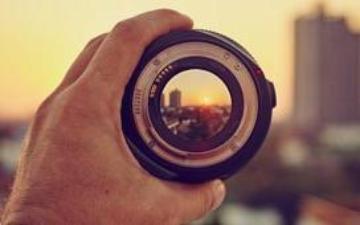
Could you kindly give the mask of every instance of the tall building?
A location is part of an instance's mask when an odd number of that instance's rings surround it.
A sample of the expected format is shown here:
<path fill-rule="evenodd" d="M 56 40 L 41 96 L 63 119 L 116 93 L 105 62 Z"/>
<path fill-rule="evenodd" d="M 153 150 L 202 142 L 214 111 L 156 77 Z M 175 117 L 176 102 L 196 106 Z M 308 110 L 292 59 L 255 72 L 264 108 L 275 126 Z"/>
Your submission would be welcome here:
<path fill-rule="evenodd" d="M 160 99 L 160 107 L 163 108 L 165 107 L 165 96 L 162 92 Z"/>
<path fill-rule="evenodd" d="M 295 97 L 294 118 L 297 125 L 303 128 L 310 128 L 330 124 L 347 124 L 360 121 L 360 36 L 349 29 L 344 17 L 332 17 L 325 14 L 323 7 L 319 7 L 318 11 L 315 15 L 302 17 L 298 18 L 295 23 Z"/>
<path fill-rule="evenodd" d="M 174 108 L 181 107 L 181 93 L 178 89 L 174 89 L 176 90 L 171 91 L 169 95 L 169 106 L 172 107 L 176 107 Z"/>

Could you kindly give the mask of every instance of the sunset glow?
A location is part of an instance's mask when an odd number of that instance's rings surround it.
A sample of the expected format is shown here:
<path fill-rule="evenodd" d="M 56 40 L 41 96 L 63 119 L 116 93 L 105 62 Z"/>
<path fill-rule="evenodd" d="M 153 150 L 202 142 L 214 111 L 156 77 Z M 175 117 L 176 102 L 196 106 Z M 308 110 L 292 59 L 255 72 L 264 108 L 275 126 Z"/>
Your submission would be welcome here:
<path fill-rule="evenodd" d="M 0 8 L 0 118 L 23 118 L 31 115 L 42 100 L 55 88 L 74 59 L 88 41 L 99 34 L 109 31 L 117 22 L 145 11 L 160 8 L 172 8 L 190 16 L 194 21 L 195 27 L 212 30 L 225 34 L 245 46 L 253 55 L 264 70 L 267 77 L 274 82 L 277 89 L 278 105 L 274 114 L 276 119 L 286 118 L 292 110 L 293 76 L 293 21 L 299 15 L 312 12 L 319 1 L 315 0 L 230 1 L 204 0 L 191 1 L 187 0 L 166 1 L 132 0 L 110 0 L 106 1 L 92 0 L 64 1 L 42 0 L 1 0 Z M 345 14 L 349 17 L 351 26 L 355 29 L 360 27 L 360 0 L 323 0 L 329 14 L 338 15 Z M 226 101 L 226 97 L 221 94 L 204 92 L 215 104 Z M 187 99 L 188 103 L 200 103 L 195 99 Z"/>
<path fill-rule="evenodd" d="M 170 92 L 176 89 L 180 90 L 182 94 L 182 103 L 184 106 L 201 105 L 231 105 L 231 98 L 227 88 L 225 84 L 215 75 L 209 72 L 203 70 L 193 69 L 191 70 L 183 71 L 175 76 L 169 81 L 165 87 L 163 92 L 165 96 L 169 96 Z M 165 102 L 169 102 L 169 99 L 165 97 Z"/>
<path fill-rule="evenodd" d="M 212 105 L 213 103 L 211 98 L 210 97 L 204 96 L 202 99 L 202 104 L 206 106 Z"/>

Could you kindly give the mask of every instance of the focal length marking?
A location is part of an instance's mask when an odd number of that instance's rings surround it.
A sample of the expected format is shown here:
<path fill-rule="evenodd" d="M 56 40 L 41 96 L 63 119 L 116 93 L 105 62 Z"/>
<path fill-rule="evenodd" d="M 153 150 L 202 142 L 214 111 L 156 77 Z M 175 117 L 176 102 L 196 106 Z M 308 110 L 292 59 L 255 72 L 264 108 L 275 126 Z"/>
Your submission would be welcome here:
<path fill-rule="evenodd" d="M 149 97 L 152 98 L 154 98 L 156 93 L 159 86 L 163 81 L 169 73 L 173 68 L 173 66 L 172 65 L 168 65 L 162 70 L 158 74 L 150 89 L 150 93 Z"/>

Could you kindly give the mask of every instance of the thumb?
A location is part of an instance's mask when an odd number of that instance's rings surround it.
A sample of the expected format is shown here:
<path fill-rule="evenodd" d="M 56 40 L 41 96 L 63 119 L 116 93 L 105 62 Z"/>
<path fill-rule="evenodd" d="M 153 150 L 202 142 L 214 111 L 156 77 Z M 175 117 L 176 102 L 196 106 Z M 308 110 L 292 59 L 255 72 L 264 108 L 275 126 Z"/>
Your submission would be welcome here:
<path fill-rule="evenodd" d="M 182 212 L 182 217 L 185 223 L 201 218 L 219 207 L 223 201 L 225 196 L 226 191 L 224 183 L 220 180 L 216 180 L 194 187 L 190 188 L 186 188 L 186 193 L 181 201 L 181 206 L 180 208 Z"/>

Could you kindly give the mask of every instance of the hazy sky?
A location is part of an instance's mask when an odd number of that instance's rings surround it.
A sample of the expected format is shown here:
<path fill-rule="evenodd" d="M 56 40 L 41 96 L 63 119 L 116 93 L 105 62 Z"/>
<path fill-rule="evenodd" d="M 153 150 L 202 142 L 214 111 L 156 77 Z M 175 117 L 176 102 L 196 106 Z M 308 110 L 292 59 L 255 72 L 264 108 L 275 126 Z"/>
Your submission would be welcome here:
<path fill-rule="evenodd" d="M 283 119 L 291 113 L 292 101 L 292 47 L 293 43 L 292 30 L 292 23 L 296 16 L 313 11 L 314 7 L 319 1 L 315 0 L 251 0 L 246 1 L 238 0 L 95 0 L 0 0 L 0 117 L 24 117 L 32 113 L 36 107 L 57 84 L 73 60 L 89 39 L 99 34 L 108 31 L 117 22 L 123 19 L 148 10 L 165 7 L 175 9 L 187 14 L 194 19 L 196 28 L 205 28 L 223 33 L 234 39 L 246 47 L 255 57 L 270 79 L 274 81 L 278 94 L 278 105 L 275 116 L 278 119 Z M 336 15 L 345 14 L 352 19 L 352 27 L 360 28 L 360 0 L 324 0 L 330 13 Z"/>
<path fill-rule="evenodd" d="M 166 85 L 163 92 L 165 96 L 165 103 L 169 105 L 169 93 L 174 90 L 177 89 L 181 91 L 181 100 L 182 105 L 186 106 L 193 105 L 231 105 L 231 99 L 230 94 L 226 86 L 222 80 L 215 75 L 211 73 L 204 70 L 194 69 L 191 70 L 183 71 L 172 78 Z"/>

